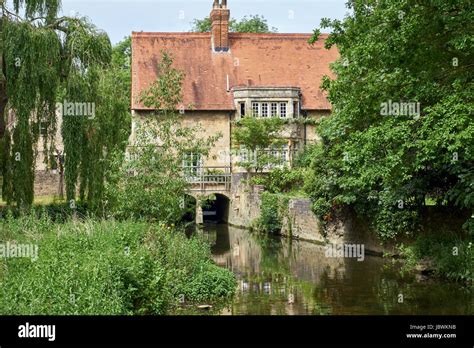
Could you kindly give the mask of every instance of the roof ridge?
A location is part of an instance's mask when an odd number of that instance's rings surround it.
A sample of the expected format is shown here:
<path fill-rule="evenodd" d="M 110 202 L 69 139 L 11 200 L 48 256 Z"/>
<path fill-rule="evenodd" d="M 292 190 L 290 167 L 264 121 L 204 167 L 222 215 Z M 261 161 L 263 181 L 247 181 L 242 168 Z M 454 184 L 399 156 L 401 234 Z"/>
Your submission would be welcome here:
<path fill-rule="evenodd" d="M 235 37 L 239 37 L 243 38 L 248 37 L 267 37 L 271 38 L 298 37 L 310 37 L 314 34 L 308 33 L 238 33 L 232 32 L 234 33 L 229 33 L 230 36 Z M 208 32 L 203 33 L 189 32 L 132 32 L 132 36 L 138 37 L 142 36 L 145 37 L 176 36 L 184 36 L 193 37 L 191 36 L 200 37 L 210 37 L 212 33 Z M 330 35 L 326 33 L 320 35 L 320 37 L 326 38 Z"/>

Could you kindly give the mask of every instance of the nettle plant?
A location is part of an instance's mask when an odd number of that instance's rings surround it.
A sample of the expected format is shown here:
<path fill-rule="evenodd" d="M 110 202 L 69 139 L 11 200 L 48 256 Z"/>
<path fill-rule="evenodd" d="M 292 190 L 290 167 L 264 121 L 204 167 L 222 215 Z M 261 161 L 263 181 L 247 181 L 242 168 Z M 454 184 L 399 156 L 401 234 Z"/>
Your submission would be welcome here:
<path fill-rule="evenodd" d="M 128 150 L 127 160 L 120 165 L 120 169 L 114 175 L 109 182 L 109 202 L 112 207 L 113 214 L 118 217 L 142 218 L 173 223 L 179 221 L 186 212 L 183 203 L 185 195 L 189 187 L 183 171 L 183 160 L 187 154 L 191 153 L 204 158 L 209 155 L 210 149 L 221 136 L 221 134 L 205 138 L 198 136 L 202 132 L 202 128 L 198 126 L 185 126 L 181 123 L 183 119 L 182 96 L 182 85 L 185 73 L 172 67 L 173 59 L 169 54 L 163 51 L 161 60 L 158 66 L 159 76 L 141 95 L 140 100 L 146 107 L 153 111 L 136 121 L 136 130 L 133 143 Z"/>

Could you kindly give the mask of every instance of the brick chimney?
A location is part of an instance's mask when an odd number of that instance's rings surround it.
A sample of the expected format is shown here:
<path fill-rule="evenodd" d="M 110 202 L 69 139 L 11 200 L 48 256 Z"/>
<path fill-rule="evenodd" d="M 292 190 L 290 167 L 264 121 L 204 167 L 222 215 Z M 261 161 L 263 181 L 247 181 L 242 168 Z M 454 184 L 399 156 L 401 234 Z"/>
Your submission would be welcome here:
<path fill-rule="evenodd" d="M 214 51 L 219 52 L 227 52 L 229 49 L 229 27 L 230 11 L 227 7 L 227 0 L 214 0 L 213 8 L 210 15 L 212 27 L 211 31 L 212 33 L 212 44 Z"/>

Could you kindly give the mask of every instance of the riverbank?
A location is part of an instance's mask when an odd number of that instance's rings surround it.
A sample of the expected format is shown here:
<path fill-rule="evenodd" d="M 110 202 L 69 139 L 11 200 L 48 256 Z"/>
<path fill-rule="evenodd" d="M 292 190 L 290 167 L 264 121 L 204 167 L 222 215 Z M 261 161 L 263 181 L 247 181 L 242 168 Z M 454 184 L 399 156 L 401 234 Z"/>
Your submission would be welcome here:
<path fill-rule="evenodd" d="M 422 230 L 415 232 L 407 230 L 405 234 L 389 239 L 381 239 L 370 223 L 370 217 L 363 218 L 348 209 L 341 211 L 338 215 L 330 216 L 327 221 L 322 221 L 312 212 L 312 202 L 309 198 L 267 193 L 262 186 L 246 184 L 247 180 L 241 180 L 234 185 L 230 205 L 229 224 L 237 227 L 254 229 L 268 234 L 277 235 L 296 240 L 302 240 L 324 245 L 362 245 L 366 255 L 385 256 L 405 261 L 404 270 L 432 277 L 444 278 L 472 285 L 474 265 L 472 240 L 463 230 L 463 224 L 470 215 L 465 211 L 452 210 L 447 207 L 427 206 L 422 210 L 421 219 Z"/>
<path fill-rule="evenodd" d="M 26 245 L 33 245 L 38 252 L 35 258 L 16 252 L 0 259 L 0 312 L 5 315 L 160 315 L 173 313 L 179 306 L 205 304 L 221 301 L 233 295 L 236 283 L 232 273 L 215 265 L 211 258 L 209 245 L 199 237 L 187 238 L 184 232 L 170 226 L 131 221 L 69 220 L 63 223 L 54 223 L 46 213 L 40 217 L 24 216 L 14 219 L 10 217 L 0 220 L 0 244 L 8 242 L 19 250 Z"/>

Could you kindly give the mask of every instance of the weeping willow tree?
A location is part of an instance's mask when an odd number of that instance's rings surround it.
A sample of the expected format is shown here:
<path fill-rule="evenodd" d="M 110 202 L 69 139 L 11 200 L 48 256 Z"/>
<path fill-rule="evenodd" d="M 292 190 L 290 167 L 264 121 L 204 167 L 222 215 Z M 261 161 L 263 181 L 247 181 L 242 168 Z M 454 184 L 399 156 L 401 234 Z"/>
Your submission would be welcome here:
<path fill-rule="evenodd" d="M 0 0 L 1 13 L 0 32 L 0 127 L 3 186 L 2 195 L 7 204 L 13 204 L 22 209 L 30 207 L 34 197 L 34 178 L 37 147 L 40 131 L 43 138 L 45 162 L 54 159 L 55 140 L 58 129 L 58 104 L 62 115 L 62 135 L 64 144 L 66 177 L 66 189 L 68 200 L 75 200 L 78 186 L 81 197 L 97 205 L 101 194 L 100 183 L 103 179 L 103 163 L 108 151 L 126 139 L 124 127 L 127 121 L 127 105 L 120 89 L 112 88 L 115 83 L 110 66 L 112 51 L 110 40 L 106 34 L 98 30 L 84 18 L 57 17 L 60 7 L 60 0 L 14 0 L 11 9 L 5 0 Z M 75 105 L 89 105 L 94 114 L 76 113 Z M 72 105 L 71 112 L 67 112 L 67 105 Z"/>

